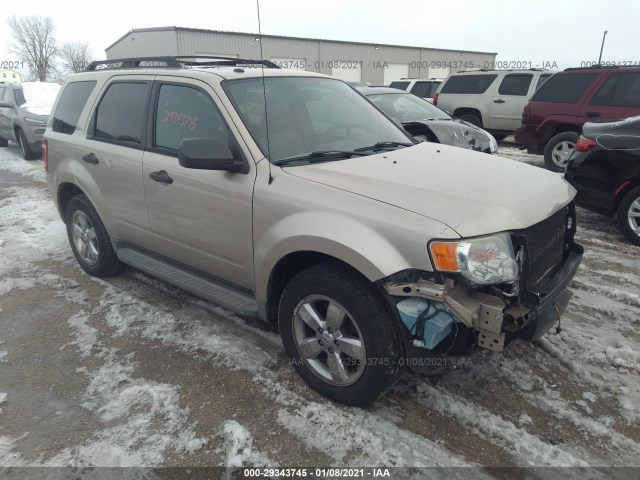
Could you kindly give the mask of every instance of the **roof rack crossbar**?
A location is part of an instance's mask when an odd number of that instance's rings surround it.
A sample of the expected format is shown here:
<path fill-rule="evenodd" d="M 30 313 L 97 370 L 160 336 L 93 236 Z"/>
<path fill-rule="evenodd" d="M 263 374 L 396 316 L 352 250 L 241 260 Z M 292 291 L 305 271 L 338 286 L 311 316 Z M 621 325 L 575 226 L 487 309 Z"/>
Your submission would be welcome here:
<path fill-rule="evenodd" d="M 160 67 L 169 68 L 202 67 L 216 67 L 223 66 L 252 67 L 263 66 L 267 68 L 281 68 L 270 60 L 257 60 L 243 59 L 232 57 L 204 55 L 187 55 L 185 56 L 138 57 L 104 60 L 91 62 L 84 71 L 93 71 L 105 69 L 134 68 L 156 68 Z"/>

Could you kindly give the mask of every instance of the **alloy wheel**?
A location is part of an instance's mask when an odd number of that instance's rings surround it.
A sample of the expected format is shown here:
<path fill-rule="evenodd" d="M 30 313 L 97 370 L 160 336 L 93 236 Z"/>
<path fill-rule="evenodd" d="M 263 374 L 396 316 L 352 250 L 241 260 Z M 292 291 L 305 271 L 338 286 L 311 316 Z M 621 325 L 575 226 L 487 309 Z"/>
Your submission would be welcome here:
<path fill-rule="evenodd" d="M 571 155 L 575 149 L 575 143 L 570 141 L 562 141 L 557 144 L 553 149 L 551 155 L 553 161 L 558 167 L 565 168 Z"/>
<path fill-rule="evenodd" d="M 73 213 L 72 220 L 72 234 L 74 245 L 79 255 L 83 261 L 89 265 L 95 265 L 99 257 L 99 252 L 97 238 L 95 230 L 88 217 L 81 210 L 77 210 Z"/>
<path fill-rule="evenodd" d="M 345 386 L 353 384 L 361 377 L 365 367 L 366 352 L 361 332 L 356 322 L 346 309 L 336 301 L 328 297 L 319 295 L 312 295 L 306 297 L 298 303 L 294 311 L 293 330 L 295 345 L 303 360 L 312 372 L 326 382 L 338 386 Z"/>

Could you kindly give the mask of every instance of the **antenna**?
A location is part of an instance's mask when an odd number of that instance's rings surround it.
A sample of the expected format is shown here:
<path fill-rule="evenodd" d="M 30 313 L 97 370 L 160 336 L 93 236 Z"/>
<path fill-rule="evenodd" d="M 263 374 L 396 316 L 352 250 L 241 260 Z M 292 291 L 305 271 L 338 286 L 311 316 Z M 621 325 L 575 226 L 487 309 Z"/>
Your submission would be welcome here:
<path fill-rule="evenodd" d="M 257 7 L 258 21 L 259 39 L 260 47 L 261 67 L 262 77 L 263 91 L 265 114 L 265 119 L 267 142 L 267 157 L 269 173 L 268 182 L 269 186 L 273 182 L 273 178 L 271 170 L 270 149 L 269 132 L 268 111 L 267 107 L 266 90 L 264 70 L 264 62 L 262 42 L 261 26 L 260 15 L 259 0 L 256 0 Z"/>

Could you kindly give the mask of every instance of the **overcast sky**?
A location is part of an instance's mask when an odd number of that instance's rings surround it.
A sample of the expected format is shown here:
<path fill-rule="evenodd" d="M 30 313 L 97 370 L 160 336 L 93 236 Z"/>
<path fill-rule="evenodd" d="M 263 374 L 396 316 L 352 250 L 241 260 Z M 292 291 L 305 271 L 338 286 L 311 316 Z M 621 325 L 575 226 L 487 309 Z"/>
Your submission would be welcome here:
<path fill-rule="evenodd" d="M 540 0 L 533 2 L 486 0 L 462 0 L 437 2 L 392 0 L 324 0 L 316 2 L 273 0 L 260 0 L 263 34 L 307 37 L 388 44 L 494 52 L 498 53 L 497 59 L 530 62 L 534 65 L 556 62 L 559 68 L 580 66 L 580 62 L 597 60 L 604 30 L 608 30 L 602 61 L 630 61 L 640 63 L 640 3 L 636 0 Z M 105 58 L 104 49 L 133 28 L 173 26 L 247 32 L 258 32 L 256 0 L 166 2 L 150 4 L 119 0 L 103 2 L 70 1 L 62 2 L 29 0 L 24 2 L 4 2 L 0 18 L 0 61 L 18 60 L 8 50 L 11 33 L 6 21 L 9 16 L 35 15 L 50 16 L 55 24 L 55 36 L 58 42 L 85 41 L 89 43 L 96 58 Z"/>

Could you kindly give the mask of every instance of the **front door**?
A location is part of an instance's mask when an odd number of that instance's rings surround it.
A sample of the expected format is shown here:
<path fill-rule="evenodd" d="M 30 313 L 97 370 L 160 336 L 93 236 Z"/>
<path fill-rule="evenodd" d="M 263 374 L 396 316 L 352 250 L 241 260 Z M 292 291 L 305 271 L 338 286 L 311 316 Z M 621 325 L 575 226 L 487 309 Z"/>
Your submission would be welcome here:
<path fill-rule="evenodd" d="M 160 254 L 244 288 L 253 290 L 252 196 L 256 172 L 254 163 L 249 161 L 250 169 L 249 174 L 183 168 L 179 163 L 178 152 L 181 139 L 213 137 L 226 143 L 233 153 L 249 160 L 248 152 L 243 150 L 229 127 L 230 123 L 217 105 L 215 92 L 205 83 L 193 80 L 157 77 L 152 100 L 155 106 L 148 150 L 144 153 L 143 166 L 144 187 L 150 224 L 155 238 L 156 249 Z"/>

